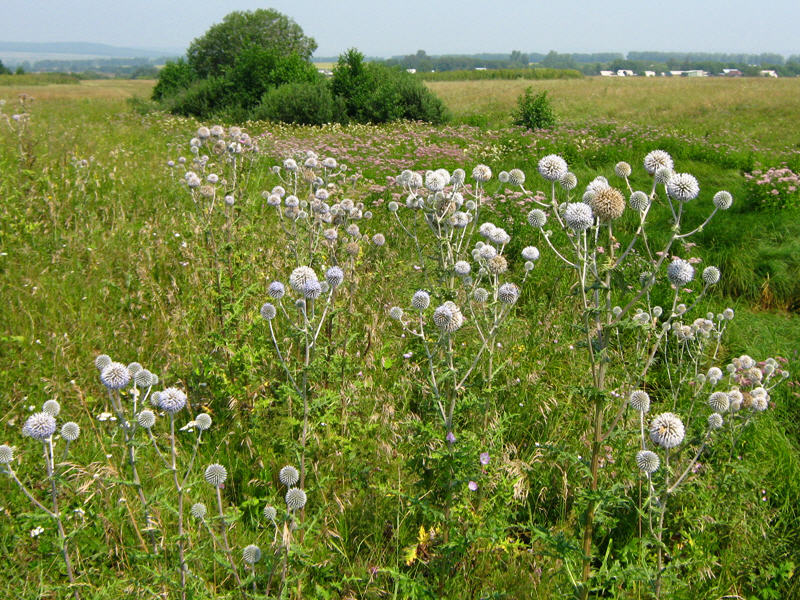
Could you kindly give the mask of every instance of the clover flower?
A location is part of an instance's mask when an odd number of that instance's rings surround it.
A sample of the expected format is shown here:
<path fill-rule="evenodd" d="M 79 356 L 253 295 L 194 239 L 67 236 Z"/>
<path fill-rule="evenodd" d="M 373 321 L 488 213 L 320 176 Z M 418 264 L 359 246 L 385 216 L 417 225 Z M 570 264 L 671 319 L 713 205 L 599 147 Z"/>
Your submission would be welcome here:
<path fill-rule="evenodd" d="M 253 565 L 258 562 L 261 558 L 262 554 L 261 549 L 257 545 L 251 544 L 244 548 L 242 554 L 243 560 L 246 564 Z"/>
<path fill-rule="evenodd" d="M 553 154 L 543 157 L 538 163 L 538 170 L 542 177 L 553 182 L 560 180 L 568 171 L 568 167 L 566 161 L 558 155 Z"/>
<path fill-rule="evenodd" d="M 642 450 L 637 453 L 636 458 L 636 462 L 639 470 L 649 475 L 657 471 L 660 465 L 660 460 L 657 454 L 649 450 Z"/>
<path fill-rule="evenodd" d="M 173 415 L 181 410 L 185 407 L 187 399 L 186 394 L 178 388 L 170 387 L 161 391 L 159 398 L 159 402 L 158 406 L 167 413 Z"/>
<path fill-rule="evenodd" d="M 684 426 L 679 417 L 672 413 L 666 412 L 656 416 L 651 422 L 649 431 L 651 440 L 657 445 L 667 449 L 673 448 L 679 445 L 683 440 L 685 436 L 685 431 Z"/>
<path fill-rule="evenodd" d="M 144 410 L 139 412 L 136 418 L 138 424 L 145 429 L 150 429 L 155 423 L 156 418 L 154 413 L 150 410 Z"/>
<path fill-rule="evenodd" d="M 728 394 L 724 392 L 718 391 L 720 392 L 715 392 L 710 395 L 708 401 L 709 406 L 716 412 L 723 412 L 729 409 L 730 404 L 730 400 Z"/>
<path fill-rule="evenodd" d="M 279 481 L 287 487 L 291 487 L 295 485 L 299 479 L 299 474 L 298 470 L 294 467 L 290 465 L 286 465 L 280 470 L 279 475 Z"/>
<path fill-rule="evenodd" d="M 709 266 L 704 269 L 702 273 L 702 279 L 706 285 L 713 285 L 717 283 L 720 279 L 720 272 L 718 268 L 713 266 Z"/>
<path fill-rule="evenodd" d="M 628 402 L 633 409 L 642 413 L 648 413 L 650 406 L 650 399 L 648 394 L 642 390 L 636 390 L 630 393 Z"/>
<path fill-rule="evenodd" d="M 80 434 L 80 428 L 78 424 L 70 421 L 63 424 L 61 430 L 61 437 L 68 442 L 71 442 L 77 440 Z"/>
<path fill-rule="evenodd" d="M 518 300 L 520 292 L 519 288 L 514 283 L 505 283 L 498 287 L 498 300 L 504 304 L 513 305 Z"/>
<path fill-rule="evenodd" d="M 545 212 L 540 209 L 533 209 L 528 213 L 527 218 L 528 222 L 532 227 L 539 228 L 543 227 L 547 221 L 547 216 Z"/>
<path fill-rule="evenodd" d="M 472 177 L 478 182 L 486 182 L 490 180 L 492 176 L 492 171 L 487 165 L 479 164 L 473 169 L 472 173 Z"/>
<path fill-rule="evenodd" d="M 418 290 L 413 295 L 411 303 L 414 308 L 420 311 L 424 311 L 429 307 L 430 303 L 430 296 L 427 292 L 422 290 Z"/>
<path fill-rule="evenodd" d="M 277 312 L 276 308 L 272 303 L 266 302 L 268 303 L 263 304 L 260 310 L 261 316 L 266 320 L 271 320 L 276 317 Z"/>
<path fill-rule="evenodd" d="M 629 205 L 631 209 L 638 212 L 642 212 L 647 209 L 650 204 L 650 199 L 647 194 L 641 191 L 636 191 L 631 194 L 629 201 Z"/>
<path fill-rule="evenodd" d="M 218 488 L 221 487 L 227 478 L 227 471 L 224 466 L 214 463 L 207 467 L 204 474 L 204 478 L 208 484 Z"/>
<path fill-rule="evenodd" d="M 615 166 L 615 174 L 622 178 L 626 178 L 630 176 L 632 172 L 631 166 L 628 162 L 620 161 Z"/>
<path fill-rule="evenodd" d="M 0 445 L 0 464 L 10 464 L 13 460 L 13 449 L 9 446 L 5 444 Z"/>
<path fill-rule="evenodd" d="M 289 510 L 293 511 L 302 509 L 306 505 L 307 499 L 306 493 L 301 488 L 292 487 L 286 492 L 285 499 L 286 503 Z"/>
<path fill-rule="evenodd" d="M 202 503 L 194 503 L 190 509 L 190 513 L 195 519 L 199 520 L 203 520 L 207 513 L 207 507 Z"/>
<path fill-rule="evenodd" d="M 57 400 L 51 399 L 44 403 L 42 408 L 43 412 L 47 413 L 54 417 L 58 416 L 60 412 L 61 408 L 59 403 Z"/>
<path fill-rule="evenodd" d="M 650 174 L 653 175 L 660 169 L 668 169 L 671 171 L 674 167 L 673 161 L 670 155 L 666 152 L 662 150 L 654 150 L 646 155 L 643 162 L 645 170 Z"/>
<path fill-rule="evenodd" d="M 680 287 L 685 285 L 693 279 L 695 270 L 689 262 L 679 258 L 675 258 L 667 267 L 667 275 L 670 282 L 677 287 Z"/>
<path fill-rule="evenodd" d="M 679 201 L 684 202 L 694 199 L 699 193 L 699 185 L 695 177 L 686 173 L 674 173 L 667 183 L 667 192 L 669 196 Z"/>
<path fill-rule="evenodd" d="M 523 171 L 519 169 L 515 168 L 510 170 L 508 174 L 508 183 L 512 185 L 517 186 L 524 184 L 526 177 Z"/>
<path fill-rule="evenodd" d="M 625 207 L 625 201 L 621 192 L 615 188 L 611 187 L 607 187 L 595 193 L 590 202 L 593 214 L 605 222 L 617 219 L 622 215 Z"/>
<path fill-rule="evenodd" d="M 727 210 L 732 204 L 733 200 L 732 195 L 728 192 L 723 190 L 716 193 L 713 198 L 713 205 L 720 210 Z"/>
<path fill-rule="evenodd" d="M 571 203 L 567 205 L 564 214 L 564 220 L 569 228 L 576 232 L 581 232 L 592 226 L 593 222 L 593 217 L 592 208 L 588 205 L 581 202 L 579 203 Z"/>
<path fill-rule="evenodd" d="M 571 172 L 567 172 L 559 179 L 559 183 L 564 190 L 570 191 L 576 188 L 578 182 L 577 178 L 575 174 Z"/>
<path fill-rule="evenodd" d="M 212 420 L 211 416 L 205 413 L 199 413 L 194 419 L 194 423 L 198 430 L 202 431 L 206 431 L 210 428 L 212 424 Z"/>
<path fill-rule="evenodd" d="M 131 375 L 126 366 L 118 362 L 111 362 L 102 369 L 100 376 L 100 380 L 108 389 L 117 390 L 124 388 L 131 382 Z"/>
<path fill-rule="evenodd" d="M 22 434 L 37 440 L 42 441 L 46 440 L 52 436 L 56 429 L 56 420 L 51 414 L 44 412 L 32 414 L 26 421 L 22 430 Z"/>

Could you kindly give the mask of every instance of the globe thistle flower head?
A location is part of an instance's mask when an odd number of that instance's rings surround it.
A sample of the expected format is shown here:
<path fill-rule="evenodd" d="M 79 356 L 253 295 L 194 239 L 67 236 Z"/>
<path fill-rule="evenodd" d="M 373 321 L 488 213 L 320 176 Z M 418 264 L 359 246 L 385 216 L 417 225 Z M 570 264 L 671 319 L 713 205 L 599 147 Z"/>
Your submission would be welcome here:
<path fill-rule="evenodd" d="M 713 202 L 714 206 L 720 210 L 725 210 L 729 209 L 733 202 L 732 195 L 728 192 L 723 190 L 716 193 L 713 198 Z"/>
<path fill-rule="evenodd" d="M 173 387 L 168 387 L 160 392 L 158 407 L 168 414 L 174 415 L 185 407 L 187 400 L 186 394 L 180 389 Z"/>
<path fill-rule="evenodd" d="M 101 371 L 107 366 L 112 363 L 112 359 L 108 355 L 104 354 L 99 354 L 95 359 L 94 363 L 96 368 Z"/>
<path fill-rule="evenodd" d="M 303 287 L 301 292 L 305 299 L 314 300 L 318 298 L 322 293 L 322 287 L 319 281 L 315 280 L 311 281 L 308 281 Z"/>
<path fill-rule="evenodd" d="M 505 273 L 508 269 L 508 264 L 506 258 L 503 256 L 498 254 L 492 258 L 487 262 L 487 267 L 488 271 L 494 274 L 500 274 Z"/>
<path fill-rule="evenodd" d="M 299 472 L 295 467 L 290 465 L 286 465 L 280 470 L 279 475 L 279 481 L 287 487 L 292 487 L 298 482 L 299 478 Z"/>
<path fill-rule="evenodd" d="M 657 471 L 660 466 L 660 460 L 657 454 L 649 450 L 642 450 L 637 453 L 636 458 L 637 467 L 638 467 L 640 471 L 649 475 Z"/>
<path fill-rule="evenodd" d="M 5 444 L 0 445 L 0 464 L 8 464 L 12 462 L 14 457 L 13 453 L 13 449 L 9 446 Z"/>
<path fill-rule="evenodd" d="M 473 293 L 473 298 L 475 302 L 482 304 L 488 301 L 489 294 L 487 290 L 483 288 L 476 288 Z"/>
<path fill-rule="evenodd" d="M 287 492 L 285 498 L 288 510 L 293 511 L 303 509 L 307 501 L 306 493 L 301 488 L 292 487 Z"/>
<path fill-rule="evenodd" d="M 149 370 L 145 369 L 140 369 L 134 376 L 133 380 L 136 387 L 140 388 L 144 388 L 149 387 L 153 385 L 153 374 Z"/>
<path fill-rule="evenodd" d="M 625 200 L 621 192 L 615 188 L 611 187 L 607 187 L 597 192 L 590 201 L 590 205 L 594 214 L 602 221 L 607 222 L 619 218 L 623 213 L 625 206 Z"/>
<path fill-rule="evenodd" d="M 566 161 L 558 155 L 551 154 L 540 159 L 538 166 L 538 170 L 542 177 L 549 181 L 555 182 L 560 180 L 568 171 L 568 167 Z"/>
<path fill-rule="evenodd" d="M 201 139 L 202 140 L 209 138 L 211 135 L 209 128 L 205 126 L 200 126 L 202 127 L 199 127 L 196 133 L 197 137 Z"/>
<path fill-rule="evenodd" d="M 615 174 L 622 178 L 626 178 L 630 176 L 632 172 L 631 166 L 628 162 L 620 161 L 615 166 Z"/>
<path fill-rule="evenodd" d="M 510 170 L 508 174 L 508 183 L 512 185 L 517 186 L 524 184 L 526 177 L 523 171 L 520 169 L 515 168 Z"/>
<path fill-rule="evenodd" d="M 61 433 L 61 437 L 68 442 L 71 442 L 77 440 L 80 434 L 80 428 L 78 424 L 72 421 L 62 424 Z"/>
<path fill-rule="evenodd" d="M 471 268 L 470 264 L 466 261 L 457 261 L 454 266 L 454 270 L 457 275 L 461 276 L 465 276 L 469 274 Z"/>
<path fill-rule="evenodd" d="M 575 174 L 571 172 L 567 172 L 559 179 L 559 183 L 562 188 L 567 191 L 571 191 L 577 187 L 578 180 Z"/>
<path fill-rule="evenodd" d="M 593 195 L 609 187 L 610 187 L 608 181 L 605 177 L 600 175 L 595 177 L 587 186 L 586 192 L 592 195 L 588 197 L 584 194 L 584 202 L 588 203 Z"/>
<path fill-rule="evenodd" d="M 683 440 L 685 436 L 685 431 L 684 426 L 679 417 L 672 413 L 667 412 L 657 415 L 651 422 L 649 431 L 651 440 L 657 445 L 669 450 L 679 445 Z"/>
<path fill-rule="evenodd" d="M 413 295 L 411 303 L 414 308 L 420 311 L 424 311 L 429 307 L 430 303 L 430 295 L 426 291 L 422 290 L 417 290 Z"/>
<path fill-rule="evenodd" d="M 521 253 L 522 258 L 528 261 L 535 261 L 539 259 L 540 255 L 539 249 L 533 246 L 528 246 L 523 249 Z"/>
<path fill-rule="evenodd" d="M 493 243 L 497 245 L 504 245 L 510 242 L 510 236 L 504 229 L 497 227 L 489 234 L 489 240 Z"/>
<path fill-rule="evenodd" d="M 274 521 L 277 516 L 277 512 L 276 508 L 270 505 L 266 505 L 263 510 L 263 514 L 266 519 L 270 521 Z"/>
<path fill-rule="evenodd" d="M 434 171 L 428 171 L 425 176 L 425 187 L 430 191 L 434 192 L 438 192 L 443 190 L 446 184 L 444 178 L 438 173 Z"/>
<path fill-rule="evenodd" d="M 650 406 L 650 399 L 648 394 L 642 390 L 634 390 L 629 397 L 629 404 L 633 409 L 642 413 L 648 413 Z"/>
<path fill-rule="evenodd" d="M 288 171 L 293 172 L 297 170 L 298 168 L 297 162 L 292 158 L 288 158 L 283 161 L 283 168 L 287 170 Z"/>
<path fill-rule="evenodd" d="M 434 310 L 433 318 L 434 324 L 443 332 L 451 333 L 459 329 L 463 321 L 460 311 L 452 301 L 448 301 Z"/>
<path fill-rule="evenodd" d="M 354 237 L 358 237 L 360 234 L 360 230 L 357 224 L 353 223 L 352 223 L 346 228 L 346 232 L 349 236 Z"/>
<path fill-rule="evenodd" d="M 459 185 L 463 184 L 466 178 L 466 174 L 463 168 L 458 168 L 453 171 L 451 178 L 451 182 L 455 185 Z"/>
<path fill-rule="evenodd" d="M 325 275 L 326 281 L 332 288 L 336 288 L 343 282 L 344 276 L 344 272 L 340 267 L 336 266 L 332 266 L 327 270 Z"/>
<path fill-rule="evenodd" d="M 205 431 L 209 429 L 212 424 L 212 420 L 211 416 L 205 413 L 199 413 L 194 419 L 194 423 L 196 427 L 199 431 Z"/>
<path fill-rule="evenodd" d="M 695 269 L 689 262 L 679 258 L 675 258 L 667 267 L 667 275 L 669 280 L 674 286 L 679 287 L 683 286 L 690 282 L 694 277 Z"/>
<path fill-rule="evenodd" d="M 329 169 L 335 169 L 338 165 L 336 160 L 332 157 L 325 157 L 321 162 L 322 167 Z"/>
<path fill-rule="evenodd" d="M 506 171 L 502 171 L 498 174 L 498 178 L 499 182 L 504 183 L 508 183 L 510 179 L 509 173 Z"/>
<path fill-rule="evenodd" d="M 492 176 L 492 171 L 487 165 L 479 164 L 473 169 L 472 173 L 472 177 L 478 182 L 486 182 L 490 180 Z"/>
<path fill-rule="evenodd" d="M 718 268 L 713 266 L 709 266 L 704 269 L 702 273 L 702 279 L 706 285 L 713 285 L 719 282 L 720 278 L 720 272 Z"/>
<path fill-rule="evenodd" d="M 708 404 L 714 411 L 719 413 L 724 412 L 728 410 L 730 405 L 730 400 L 728 394 L 720 391 L 712 393 L 709 397 Z"/>
<path fill-rule="evenodd" d="M 203 520 L 207 513 L 207 509 L 204 503 L 196 503 L 191 506 L 190 510 L 190 514 L 197 520 Z"/>
<path fill-rule="evenodd" d="M 372 238 L 372 242 L 374 246 L 380 247 L 384 245 L 386 241 L 385 236 L 381 233 L 376 233 Z"/>
<path fill-rule="evenodd" d="M 510 305 L 514 304 L 518 300 L 520 292 L 519 288 L 514 283 L 505 283 L 498 287 L 498 299 L 501 303 Z"/>
<path fill-rule="evenodd" d="M 131 382 L 131 375 L 126 366 L 121 363 L 115 362 L 111 362 L 102 369 L 100 376 L 100 380 L 108 389 L 117 390 L 125 388 Z"/>
<path fill-rule="evenodd" d="M 242 553 L 243 561 L 244 562 L 249 565 L 253 565 L 258 562 L 261 558 L 262 554 L 261 549 L 257 545 L 251 544 L 244 548 Z"/>
<path fill-rule="evenodd" d="M 533 209 L 528 213 L 527 218 L 528 222 L 532 227 L 539 228 L 543 227 L 547 221 L 547 216 L 545 212 L 540 209 Z"/>
<path fill-rule="evenodd" d="M 390 201 L 387 206 L 389 211 L 393 213 L 397 212 L 399 208 L 399 204 L 395 201 Z"/>
<path fill-rule="evenodd" d="M 721 379 L 723 375 L 722 370 L 718 367 L 715 366 L 708 369 L 707 376 L 708 380 L 711 385 L 716 385 Z"/>
<path fill-rule="evenodd" d="M 214 463 L 207 467 L 204 474 L 204 478 L 208 484 L 218 488 L 222 486 L 227 478 L 227 471 L 224 466 Z"/>
<path fill-rule="evenodd" d="M 285 289 L 283 284 L 279 281 L 274 281 L 269 284 L 268 291 L 269 296 L 275 299 L 281 299 L 285 294 Z"/>
<path fill-rule="evenodd" d="M 576 232 L 580 232 L 585 230 L 592 226 L 594 218 L 591 206 L 582 203 L 571 203 L 567 205 L 564 214 L 564 220 L 569 228 Z"/>
<path fill-rule="evenodd" d="M 154 412 L 150 410 L 143 410 L 138 413 L 136 419 L 138 424 L 145 429 L 150 429 L 155 423 L 156 418 Z"/>
<path fill-rule="evenodd" d="M 716 412 L 709 415 L 707 422 L 710 429 L 714 430 L 722 428 L 723 423 L 723 418 L 721 414 Z"/>
<path fill-rule="evenodd" d="M 757 396 L 753 395 L 751 401 L 751 407 L 753 411 L 758 412 L 763 412 L 768 408 L 769 404 L 769 397 L 760 395 Z"/>
<path fill-rule="evenodd" d="M 478 248 L 479 252 L 479 257 L 487 261 L 491 260 L 497 256 L 497 250 L 492 246 L 488 245 L 484 245 Z"/>
<path fill-rule="evenodd" d="M 662 150 L 654 150 L 646 155 L 643 162 L 645 170 L 650 174 L 653 175 L 660 169 L 667 169 L 671 170 L 675 167 L 673 161 L 670 155 L 666 152 Z"/>
<path fill-rule="evenodd" d="M 156 391 L 149 396 L 151 406 L 158 408 L 159 406 L 161 392 Z"/>
<path fill-rule="evenodd" d="M 47 413 L 54 417 L 58 416 L 60 412 L 61 408 L 59 403 L 57 400 L 51 399 L 44 403 L 42 408 L 43 412 Z"/>
<path fill-rule="evenodd" d="M 22 431 L 23 435 L 40 441 L 44 441 L 51 437 L 56 430 L 56 420 L 51 414 L 44 412 L 40 412 L 29 416 L 24 425 Z"/>
<path fill-rule="evenodd" d="M 307 266 L 301 266 L 293 270 L 288 281 L 290 285 L 298 294 L 305 295 L 306 286 L 311 282 L 317 282 L 318 280 L 317 276 L 313 269 Z"/>
<path fill-rule="evenodd" d="M 388 313 L 390 318 L 398 321 L 402 320 L 403 314 L 403 309 L 398 306 L 394 306 L 389 309 Z"/>
<path fill-rule="evenodd" d="M 695 177 L 686 173 L 674 173 L 667 183 L 667 192 L 672 198 L 681 202 L 685 202 L 696 198 L 699 193 L 699 185 Z"/>
<path fill-rule="evenodd" d="M 722 315 L 725 320 L 732 320 L 734 317 L 734 313 L 733 309 L 729 308 L 725 308 L 727 309 L 723 310 Z"/>
<path fill-rule="evenodd" d="M 650 204 L 650 199 L 647 194 L 641 191 L 636 191 L 632 193 L 629 199 L 629 205 L 631 209 L 638 212 L 642 212 L 647 209 Z"/>

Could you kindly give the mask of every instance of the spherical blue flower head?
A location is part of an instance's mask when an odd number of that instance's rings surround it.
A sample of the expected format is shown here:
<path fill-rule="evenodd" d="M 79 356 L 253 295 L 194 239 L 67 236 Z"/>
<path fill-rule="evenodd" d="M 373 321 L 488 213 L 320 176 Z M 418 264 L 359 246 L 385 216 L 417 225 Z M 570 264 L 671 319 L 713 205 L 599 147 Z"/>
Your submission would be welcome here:
<path fill-rule="evenodd" d="M 429 307 L 430 303 L 430 295 L 426 291 L 422 290 L 417 290 L 414 294 L 412 298 L 412 306 L 416 309 L 421 311 L 425 310 Z"/>
<path fill-rule="evenodd" d="M 325 278 L 328 283 L 332 288 L 336 288 L 343 282 L 344 276 L 344 272 L 340 267 L 336 266 L 331 266 L 326 272 Z"/>
<path fill-rule="evenodd" d="M 56 430 L 56 420 L 51 414 L 44 412 L 32 414 L 26 421 L 22 431 L 23 435 L 42 441 L 49 439 Z"/>
<path fill-rule="evenodd" d="M 132 377 L 127 367 L 121 363 L 115 362 L 111 362 L 102 369 L 100 376 L 100 380 L 108 389 L 117 390 L 125 388 L 130 382 Z"/>
<path fill-rule="evenodd" d="M 695 270 L 689 262 L 679 258 L 675 258 L 667 267 L 667 275 L 670 282 L 677 287 L 685 285 L 693 279 Z"/>
<path fill-rule="evenodd" d="M 285 293 L 285 289 L 283 284 L 279 281 L 274 281 L 269 284 L 268 293 L 271 297 L 275 299 L 279 299 L 283 297 Z"/>
<path fill-rule="evenodd" d="M 185 393 L 177 388 L 173 387 L 169 387 L 160 392 L 159 401 L 159 407 L 167 413 L 170 414 L 175 414 L 184 408 L 186 404 L 187 398 Z"/>
<path fill-rule="evenodd" d="M 576 232 L 584 231 L 593 225 L 594 218 L 591 207 L 588 205 L 581 202 L 577 203 L 571 203 L 567 205 L 564 215 L 564 220 L 568 227 Z"/>
<path fill-rule="evenodd" d="M 568 166 L 565 160 L 561 157 L 554 154 L 543 157 L 538 164 L 538 168 L 540 175 L 549 181 L 555 182 L 560 180 L 568 171 Z"/>

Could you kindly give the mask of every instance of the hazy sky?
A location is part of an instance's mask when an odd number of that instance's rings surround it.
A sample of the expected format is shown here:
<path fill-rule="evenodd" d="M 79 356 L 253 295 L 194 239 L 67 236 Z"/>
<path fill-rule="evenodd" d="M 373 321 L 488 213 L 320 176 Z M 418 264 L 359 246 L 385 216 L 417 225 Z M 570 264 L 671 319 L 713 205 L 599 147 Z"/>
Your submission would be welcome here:
<path fill-rule="evenodd" d="M 310 0 L 121 0 L 1 0 L 0 41 L 80 41 L 149 48 L 185 49 L 189 42 L 230 11 L 271 7 L 293 18 L 318 44 L 317 56 L 335 55 L 352 46 L 368 55 L 383 56 L 412 53 L 423 48 L 428 54 L 525 51 L 530 52 L 586 52 L 643 50 L 731 52 L 800 54 L 800 0 L 673 0 L 662 3 L 626 0 L 530 0 L 458 0 L 411 0 L 388 2 L 377 0 L 314 1 Z"/>

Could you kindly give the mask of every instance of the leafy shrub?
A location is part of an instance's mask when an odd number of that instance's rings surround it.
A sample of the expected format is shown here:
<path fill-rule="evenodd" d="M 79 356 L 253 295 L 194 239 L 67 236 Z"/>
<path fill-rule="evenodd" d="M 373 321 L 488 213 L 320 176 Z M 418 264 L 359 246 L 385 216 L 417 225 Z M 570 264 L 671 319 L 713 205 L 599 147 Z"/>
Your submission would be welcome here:
<path fill-rule="evenodd" d="M 162 100 L 168 97 L 173 96 L 190 87 L 197 78 L 196 71 L 182 58 L 174 62 L 168 61 L 158 74 L 158 81 L 153 90 L 152 97 L 155 100 Z"/>
<path fill-rule="evenodd" d="M 556 117 L 546 91 L 534 95 L 532 88 L 528 86 L 523 95 L 518 98 L 517 103 L 517 108 L 512 114 L 513 124 L 531 129 L 541 129 L 554 127 L 556 123 Z"/>
<path fill-rule="evenodd" d="M 202 117 L 215 114 L 225 108 L 228 101 L 229 85 L 225 78 L 212 77 L 207 79 L 202 79 L 195 82 L 188 88 L 179 92 L 168 100 L 169 111 L 178 115 Z"/>
<path fill-rule="evenodd" d="M 305 125 L 318 125 L 345 120 L 346 114 L 344 103 L 341 97 L 334 97 L 325 81 L 319 80 L 315 82 L 291 83 L 285 84 L 271 90 L 264 95 L 260 105 L 254 111 L 254 117 L 258 119 L 265 119 Z"/>

